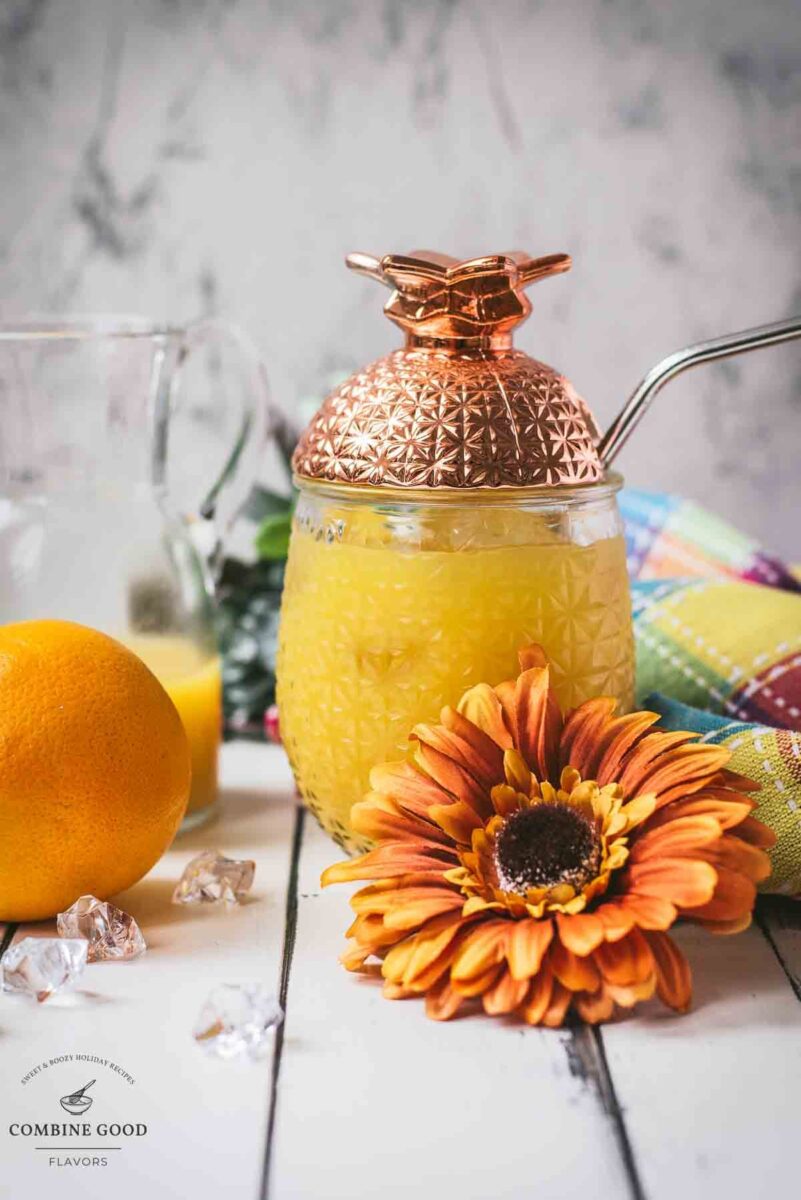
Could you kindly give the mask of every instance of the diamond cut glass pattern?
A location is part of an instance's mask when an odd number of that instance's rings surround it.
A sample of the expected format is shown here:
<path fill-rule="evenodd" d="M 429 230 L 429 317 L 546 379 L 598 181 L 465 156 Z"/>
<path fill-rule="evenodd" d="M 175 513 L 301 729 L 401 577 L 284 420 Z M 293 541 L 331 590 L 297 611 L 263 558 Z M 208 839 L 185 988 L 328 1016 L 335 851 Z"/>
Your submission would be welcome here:
<path fill-rule="evenodd" d="M 409 502 L 382 506 L 301 492 L 286 579 L 278 669 L 282 736 L 304 798 L 325 828 L 346 847 L 359 847 L 349 828 L 349 808 L 368 791 L 371 766 L 403 755 L 406 736 L 418 720 L 436 720 L 442 706 L 457 699 L 467 687 L 482 680 L 494 684 L 515 675 L 518 646 L 536 640 L 549 654 L 559 702 L 568 709 L 599 693 L 617 697 L 624 709 L 632 704 L 634 661 L 624 543 L 611 491 L 568 514 L 557 500 L 528 509 L 512 502 L 487 506 L 465 495 L 435 506 Z"/>

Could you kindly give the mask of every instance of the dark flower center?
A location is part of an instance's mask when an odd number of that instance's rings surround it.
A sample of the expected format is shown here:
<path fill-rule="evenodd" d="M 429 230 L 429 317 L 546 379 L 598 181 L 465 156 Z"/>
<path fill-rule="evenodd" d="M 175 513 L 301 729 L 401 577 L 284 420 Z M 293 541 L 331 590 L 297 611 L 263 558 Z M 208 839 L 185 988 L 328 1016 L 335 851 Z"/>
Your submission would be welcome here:
<path fill-rule="evenodd" d="M 600 849 L 594 828 L 580 813 L 568 805 L 543 803 L 515 812 L 508 817 L 495 840 L 495 861 L 499 887 L 505 891 L 524 893 L 530 888 L 551 887 L 564 882 L 578 888 L 595 875 L 600 861 Z"/>

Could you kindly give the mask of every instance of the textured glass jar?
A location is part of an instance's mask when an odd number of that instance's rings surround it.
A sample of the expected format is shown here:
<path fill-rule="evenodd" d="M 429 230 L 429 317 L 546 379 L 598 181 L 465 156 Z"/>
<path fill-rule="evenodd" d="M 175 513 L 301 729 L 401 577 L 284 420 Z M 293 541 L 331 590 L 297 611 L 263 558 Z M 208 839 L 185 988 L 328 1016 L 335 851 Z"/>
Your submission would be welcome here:
<path fill-rule="evenodd" d="M 615 497 L 622 480 L 613 475 L 603 482 L 573 487 L 459 491 L 433 490 L 422 498 L 399 489 L 354 487 L 301 480 L 286 576 L 278 664 L 278 691 L 282 736 L 303 798 L 326 830 L 349 850 L 361 846 L 350 830 L 349 807 L 368 790 L 370 767 L 403 754 L 407 736 L 416 722 L 436 720 L 443 705 L 456 703 L 465 689 L 480 681 L 496 684 L 517 674 L 517 648 L 528 642 L 540 642 L 548 655 L 559 701 L 567 709 L 597 695 L 613 695 L 625 711 L 633 701 L 634 653 L 624 539 Z"/>

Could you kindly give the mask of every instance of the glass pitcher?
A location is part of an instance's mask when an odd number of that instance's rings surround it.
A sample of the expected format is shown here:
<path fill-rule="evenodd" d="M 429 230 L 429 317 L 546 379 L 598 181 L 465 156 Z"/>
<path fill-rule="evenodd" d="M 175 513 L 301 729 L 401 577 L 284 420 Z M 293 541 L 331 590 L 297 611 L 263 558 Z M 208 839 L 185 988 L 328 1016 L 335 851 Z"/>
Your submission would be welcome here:
<path fill-rule="evenodd" d="M 184 827 L 198 824 L 212 813 L 217 794 L 217 759 L 221 730 L 221 675 L 213 619 L 214 574 L 223 535 L 251 487 L 265 434 L 266 386 L 257 356 L 239 332 L 218 322 L 204 321 L 185 327 L 157 327 L 138 320 L 112 321 L 95 319 L 0 327 L 0 622 L 42 618 L 68 619 L 103 630 L 128 645 L 149 665 L 171 696 L 183 720 L 191 747 L 193 782 Z"/>

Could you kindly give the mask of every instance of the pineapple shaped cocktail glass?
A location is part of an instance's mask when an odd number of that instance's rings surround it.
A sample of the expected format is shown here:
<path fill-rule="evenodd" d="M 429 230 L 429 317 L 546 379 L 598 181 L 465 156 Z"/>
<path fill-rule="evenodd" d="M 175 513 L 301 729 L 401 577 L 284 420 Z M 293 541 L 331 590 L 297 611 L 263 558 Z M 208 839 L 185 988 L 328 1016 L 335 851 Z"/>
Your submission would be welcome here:
<path fill-rule="evenodd" d="M 605 474 L 596 450 L 597 431 L 589 410 L 564 376 L 512 347 L 510 330 L 531 311 L 522 288 L 539 278 L 568 269 L 571 260 L 562 254 L 535 260 L 519 253 L 462 261 L 423 252 L 412 256 L 349 256 L 348 265 L 383 282 L 394 291 L 384 311 L 406 331 L 406 346 L 352 376 L 326 400 L 299 442 L 293 463 L 299 494 L 286 577 L 278 668 L 278 694 L 282 734 L 302 795 L 325 829 L 349 849 L 360 847 L 349 821 L 350 806 L 368 790 L 371 766 L 403 755 L 409 731 L 480 680 L 495 684 L 517 673 L 517 647 L 535 640 L 549 656 L 559 700 L 567 709 L 600 694 L 615 696 L 624 711 L 633 701 L 634 656 L 624 542 L 615 498 L 620 477 Z"/>

